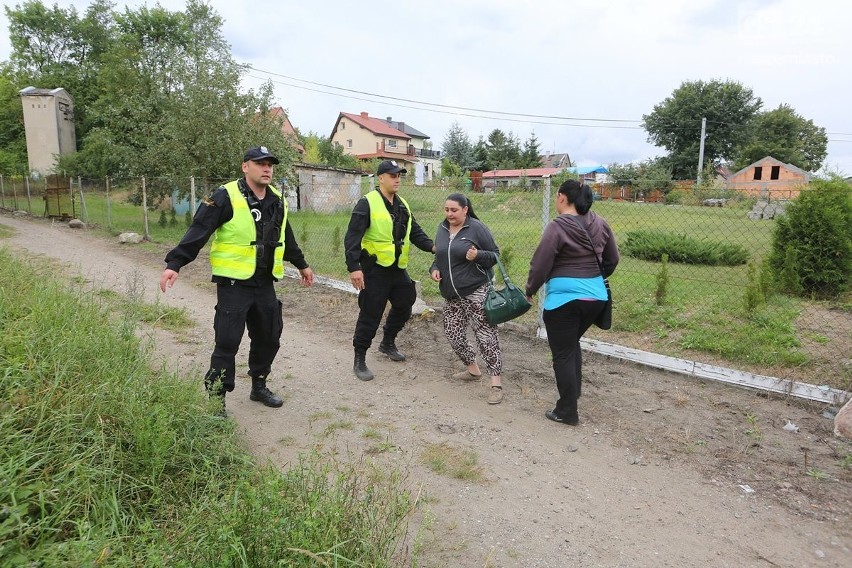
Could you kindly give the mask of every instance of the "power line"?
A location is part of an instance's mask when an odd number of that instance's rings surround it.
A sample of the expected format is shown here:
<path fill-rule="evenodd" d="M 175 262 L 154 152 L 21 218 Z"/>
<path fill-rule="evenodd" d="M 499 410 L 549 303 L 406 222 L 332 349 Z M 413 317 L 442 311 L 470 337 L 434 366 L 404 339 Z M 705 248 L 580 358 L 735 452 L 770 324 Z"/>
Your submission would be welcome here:
<path fill-rule="evenodd" d="M 441 104 L 383 95 L 335 86 L 293 77 L 278 73 L 259 69 L 247 63 L 248 68 L 261 73 L 313 85 L 382 99 L 386 99 L 421 105 L 435 106 L 442 108 L 507 116 L 514 116 L 541 119 L 598 122 L 628 122 L 637 123 L 642 121 L 631 119 L 615 119 L 593 118 L 569 117 L 508 112 Z"/>
<path fill-rule="evenodd" d="M 383 104 L 396 107 L 473 118 L 498 119 L 513 122 L 583 128 L 593 128 L 645 130 L 642 126 L 615 126 L 596 124 L 580 124 L 551 121 L 570 121 L 620 123 L 642 123 L 644 120 L 570 117 L 555 115 L 545 115 L 500 111 L 442 104 L 384 95 L 312 81 L 258 68 L 250 64 L 244 64 L 249 69 L 270 76 L 349 93 L 371 97 L 366 98 L 333 92 L 254 75 L 248 76 L 260 80 L 267 80 L 274 83 L 298 89 L 354 100 Z M 839 136 L 852 136 L 850 133 L 827 132 L 826 135 Z M 708 124 L 727 125 L 729 122 L 708 120 Z M 698 130 L 698 127 L 673 127 L 679 130 Z M 829 142 L 848 142 L 852 140 L 836 139 L 828 139 Z M 408 104 L 392 103 L 388 100 L 427 106 L 412 106 Z M 437 107 L 443 111 L 427 107 Z"/>
<path fill-rule="evenodd" d="M 267 80 L 274 83 L 300 89 L 353 100 L 384 104 L 395 107 L 426 111 L 441 114 L 478 118 L 494 119 L 498 117 L 484 115 L 427 108 L 375 100 L 345 94 L 330 92 L 305 86 L 297 85 L 283 81 L 270 79 L 266 77 L 260 77 L 252 75 L 248 75 L 249 77 L 261 80 Z M 499 117 L 499 120 L 529 124 L 537 124 L 586 128 L 624 129 L 637 130 L 643 130 L 638 126 L 622 126 L 587 124 L 575 124 L 556 122 L 504 117 Z M 516 116 L 533 116 L 527 115 L 519 114 Z M 591 119 L 579 119 L 582 120 L 593 120 Z"/>

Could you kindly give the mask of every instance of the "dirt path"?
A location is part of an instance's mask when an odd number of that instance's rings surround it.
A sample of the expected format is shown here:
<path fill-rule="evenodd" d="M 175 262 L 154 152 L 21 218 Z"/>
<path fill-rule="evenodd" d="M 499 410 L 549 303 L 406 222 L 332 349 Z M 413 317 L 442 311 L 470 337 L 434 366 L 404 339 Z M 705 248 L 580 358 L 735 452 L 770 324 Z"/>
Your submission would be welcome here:
<path fill-rule="evenodd" d="M 419 566 L 482 567 L 655 566 L 852 566 L 852 463 L 842 468 L 841 460 L 851 461 L 852 446 L 833 437 L 831 420 L 822 415 L 823 407 L 659 372 L 587 354 L 580 427 L 572 428 L 548 422 L 542 414 L 553 405 L 555 391 L 546 343 L 517 333 L 503 331 L 506 401 L 498 406 L 486 405 L 487 384 L 452 384 L 447 374 L 459 368 L 443 336 L 439 315 L 415 317 L 397 340 L 410 361 L 394 364 L 373 349 L 367 359 L 378 378 L 366 384 L 352 377 L 351 335 L 357 311 L 354 296 L 319 286 L 304 290 L 288 279 L 280 285 L 285 314 L 284 344 L 273 369 L 271 387 L 285 396 L 285 407 L 276 411 L 248 401 L 248 379 L 240 381 L 227 406 L 253 454 L 286 468 L 300 452 L 313 447 L 336 452 L 341 459 L 361 459 L 365 454 L 406 466 L 413 491 L 421 491 L 421 504 L 410 528 L 422 547 Z M 58 259 L 68 266 L 68 277 L 82 276 L 97 286 L 121 292 L 144 292 L 148 300 L 186 308 L 198 326 L 175 337 L 156 331 L 156 356 L 194 380 L 208 366 L 215 296 L 206 262 L 201 259 L 183 270 L 177 285 L 164 296 L 156 289 L 165 249 L 108 242 L 62 225 L 1 215 L 0 222 L 15 233 L 0 243 L 27 256 Z M 420 463 L 421 453 L 430 443 L 474 451 L 486 481 L 467 482 L 436 474 Z M 363 435 L 368 428 L 380 432 L 382 444 Z M 788 419 L 801 428 L 795 434 L 782 429 Z"/>

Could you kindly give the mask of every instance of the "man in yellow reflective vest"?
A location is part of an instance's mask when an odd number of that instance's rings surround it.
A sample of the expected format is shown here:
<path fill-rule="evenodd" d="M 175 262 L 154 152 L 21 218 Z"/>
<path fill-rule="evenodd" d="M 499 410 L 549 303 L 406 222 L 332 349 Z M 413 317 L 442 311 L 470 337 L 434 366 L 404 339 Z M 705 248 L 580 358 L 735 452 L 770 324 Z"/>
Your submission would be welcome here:
<path fill-rule="evenodd" d="M 166 268 L 160 277 L 160 288 L 164 292 L 174 284 L 181 268 L 195 259 L 210 237 L 214 237 L 210 250 L 212 281 L 217 284 L 217 302 L 214 320 L 215 346 L 204 382 L 209 394 L 220 398 L 224 407 L 225 394 L 235 389 L 235 358 L 244 333 L 248 329 L 250 344 L 248 360 L 248 373 L 252 380 L 250 399 L 275 408 L 283 406 L 283 400 L 268 389 L 267 380 L 274 359 L 280 347 L 280 338 L 283 328 L 282 309 L 273 284 L 284 275 L 284 260 L 289 261 L 298 269 L 304 286 L 313 286 L 314 275 L 296 241 L 291 227 L 287 220 L 287 207 L 280 192 L 272 184 L 273 166 L 280 162 L 265 146 L 246 150 L 242 164 L 243 178 L 228 183 L 216 190 L 200 204 L 191 224 L 181 241 L 165 258 Z"/>
<path fill-rule="evenodd" d="M 401 174 L 408 172 L 394 161 L 387 160 L 380 163 L 376 171 L 379 187 L 361 198 L 354 207 L 344 241 L 345 259 L 353 287 L 359 291 L 359 313 L 353 338 L 354 356 L 353 370 L 357 378 L 363 381 L 373 380 L 374 375 L 366 365 L 366 354 L 376 334 L 387 303 L 391 304 L 383 329 L 383 338 L 378 349 L 393 361 L 405 361 L 405 357 L 396 346 L 396 337 L 410 317 L 416 297 L 415 285 L 406 271 L 411 244 L 427 252 L 434 252 L 434 244 L 417 223 L 407 203 L 398 194 Z"/>

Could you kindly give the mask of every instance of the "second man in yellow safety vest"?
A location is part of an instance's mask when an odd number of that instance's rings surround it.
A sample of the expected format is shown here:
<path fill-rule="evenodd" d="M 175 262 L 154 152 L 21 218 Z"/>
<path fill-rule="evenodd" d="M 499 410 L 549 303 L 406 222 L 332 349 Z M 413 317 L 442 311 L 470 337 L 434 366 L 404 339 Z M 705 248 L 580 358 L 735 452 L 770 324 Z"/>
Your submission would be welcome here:
<path fill-rule="evenodd" d="M 391 305 L 383 329 L 383 337 L 378 350 L 394 361 L 406 361 L 396 345 L 396 338 L 410 317 L 416 298 L 415 286 L 406 269 L 411 245 L 428 252 L 434 252 L 434 243 L 417 223 L 406 201 L 399 195 L 400 175 L 408 172 L 394 161 L 387 160 L 380 163 L 376 173 L 379 187 L 361 198 L 354 207 L 344 242 L 346 263 L 352 285 L 359 293 L 358 301 L 360 309 L 353 338 L 354 356 L 353 370 L 357 378 L 364 381 L 372 380 L 375 376 L 366 365 L 366 354 L 376 334 L 387 304 Z"/>

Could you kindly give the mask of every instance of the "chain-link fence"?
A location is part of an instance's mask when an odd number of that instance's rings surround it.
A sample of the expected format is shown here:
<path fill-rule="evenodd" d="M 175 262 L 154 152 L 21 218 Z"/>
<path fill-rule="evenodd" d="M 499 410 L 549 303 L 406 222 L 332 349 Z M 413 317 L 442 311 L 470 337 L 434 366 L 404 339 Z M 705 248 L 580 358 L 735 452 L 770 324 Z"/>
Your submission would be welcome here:
<path fill-rule="evenodd" d="M 614 187 L 595 186 L 598 199 L 592 209 L 611 224 L 622 252 L 621 263 L 611 279 L 614 294 L 613 329 L 605 332 L 592 328 L 590 338 L 651 352 L 765 375 L 852 390 L 852 306 L 846 282 L 841 297 L 820 300 L 780 292 L 770 279 L 765 262 L 772 250 L 776 225 L 788 200 L 733 191 L 691 189 L 682 183 L 677 189 L 677 205 L 650 195 L 633 194 Z M 187 228 L 197 201 L 227 180 L 167 179 L 91 180 L 72 178 L 46 188 L 45 181 L 0 177 L 0 208 L 28 211 L 35 216 L 77 217 L 93 229 L 102 229 L 114 234 L 133 231 L 165 244 L 177 243 Z M 460 190 L 469 196 L 479 218 L 490 227 L 501 250 L 503 262 L 515 282 L 522 285 L 544 224 L 556 215 L 553 199 L 557 188 L 545 179 L 523 191 L 499 186 L 488 193 L 471 193 L 462 180 L 434 180 L 417 187 L 410 175 L 403 180 L 399 194 L 409 203 L 420 226 L 430 235 L 435 234 L 447 195 Z M 354 191 L 352 179 L 324 179 L 324 187 L 284 187 L 290 207 L 289 221 L 309 263 L 318 275 L 349 282 L 343 255 L 343 241 L 355 197 L 373 187 L 373 177 L 356 178 Z M 433 255 L 412 248 L 409 272 L 420 281 L 424 300 L 432 306 L 442 303 L 435 283 L 427 276 Z M 670 252 L 667 259 L 647 252 L 661 239 L 665 246 L 686 248 L 685 254 Z M 538 314 L 532 310 L 517 323 L 536 325 Z M 826 262 L 835 262 L 834 251 L 826 250 Z"/>

